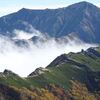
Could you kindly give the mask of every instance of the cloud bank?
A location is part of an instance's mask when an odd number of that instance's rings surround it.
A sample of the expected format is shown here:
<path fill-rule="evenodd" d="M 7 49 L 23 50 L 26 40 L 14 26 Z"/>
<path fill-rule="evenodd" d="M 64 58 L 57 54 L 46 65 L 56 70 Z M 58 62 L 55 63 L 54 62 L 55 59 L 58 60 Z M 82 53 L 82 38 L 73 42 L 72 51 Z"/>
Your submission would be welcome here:
<path fill-rule="evenodd" d="M 84 43 L 78 39 L 76 38 L 72 39 L 68 37 L 59 39 L 57 40 L 53 38 L 51 38 L 47 36 L 41 35 L 43 34 L 36 31 L 35 30 L 32 34 L 17 30 L 13 32 L 15 32 L 15 37 L 11 39 L 8 38 L 3 36 L 0 36 L 0 71 L 3 71 L 4 69 L 8 69 L 13 71 L 21 76 L 25 77 L 26 76 L 36 69 L 36 68 L 41 67 L 45 67 L 50 63 L 58 56 L 64 53 L 75 52 L 77 52 L 81 50 L 81 49 L 85 49 L 84 50 L 92 46 L 96 46 L 92 44 L 88 44 Z M 20 40 L 19 44 L 20 44 L 20 42 L 24 40 L 25 42 L 25 44 L 21 45 L 20 45 L 16 44 L 16 41 L 18 41 Z M 33 37 L 39 37 L 36 39 L 38 40 L 34 42 L 29 38 L 32 38 Z M 25 45 L 27 43 L 28 46 Z"/>

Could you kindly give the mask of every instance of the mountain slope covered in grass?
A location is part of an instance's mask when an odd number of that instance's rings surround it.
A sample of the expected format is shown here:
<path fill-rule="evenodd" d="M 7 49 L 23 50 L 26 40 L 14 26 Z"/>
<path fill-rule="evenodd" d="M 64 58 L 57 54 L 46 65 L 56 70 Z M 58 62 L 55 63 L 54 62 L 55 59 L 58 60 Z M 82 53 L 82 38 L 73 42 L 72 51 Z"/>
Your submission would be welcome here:
<path fill-rule="evenodd" d="M 13 96 L 19 95 L 17 96 L 21 99 L 18 100 L 25 100 L 24 97 L 27 100 L 31 100 L 28 98 L 32 98 L 32 100 L 35 98 L 39 98 L 41 99 L 34 99 L 36 100 L 50 100 L 49 96 L 50 97 L 54 98 L 51 100 L 67 100 L 69 97 L 69 100 L 72 98 L 75 100 L 84 100 L 81 98 L 85 98 L 85 100 L 99 100 L 100 96 L 99 97 L 100 87 L 100 47 L 93 47 L 95 48 L 90 48 L 85 51 L 83 49 L 81 52 L 75 53 L 70 52 L 69 54 L 64 54 L 58 57 L 45 68 L 38 68 L 27 77 L 25 78 L 23 78 L 12 72 L 8 70 L 3 71 L 5 72 L 0 73 L 0 86 L 3 88 L 0 88 L 0 94 L 2 98 L 8 98 L 3 100 L 16 100 Z M 86 96 L 86 97 L 84 96 L 85 94 Z M 64 96 L 63 97 L 63 98 L 60 97 Z"/>

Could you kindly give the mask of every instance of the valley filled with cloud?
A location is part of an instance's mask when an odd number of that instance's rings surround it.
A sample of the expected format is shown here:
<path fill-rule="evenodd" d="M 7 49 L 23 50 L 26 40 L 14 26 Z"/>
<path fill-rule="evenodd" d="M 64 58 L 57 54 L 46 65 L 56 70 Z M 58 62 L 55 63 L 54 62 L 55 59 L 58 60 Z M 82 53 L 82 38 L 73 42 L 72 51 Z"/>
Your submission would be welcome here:
<path fill-rule="evenodd" d="M 94 44 L 89 44 L 85 43 L 78 39 L 74 37 L 73 39 L 69 39 L 71 38 L 67 36 L 68 37 L 64 38 L 66 37 L 58 39 L 52 38 L 48 36 L 44 35 L 40 32 L 36 30 L 33 31 L 33 33 L 28 33 L 23 31 L 17 30 L 16 30 L 12 33 L 16 35 L 15 36 L 11 38 L 3 36 L 0 36 L 0 71 L 4 71 L 2 70 L 7 69 L 14 71 L 12 72 L 15 72 L 21 76 L 26 76 L 36 69 L 36 68 L 41 67 L 45 67 L 50 63 L 58 56 L 64 53 L 74 52 L 78 52 L 82 49 L 86 50 L 88 48 L 92 46 L 97 46 Z"/>

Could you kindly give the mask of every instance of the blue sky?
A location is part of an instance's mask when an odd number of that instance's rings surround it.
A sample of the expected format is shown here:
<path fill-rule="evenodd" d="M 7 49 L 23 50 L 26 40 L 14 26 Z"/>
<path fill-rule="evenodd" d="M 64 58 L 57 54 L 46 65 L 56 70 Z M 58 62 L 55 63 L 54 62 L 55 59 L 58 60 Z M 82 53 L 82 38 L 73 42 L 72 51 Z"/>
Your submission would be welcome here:
<path fill-rule="evenodd" d="M 64 7 L 74 3 L 84 1 L 82 0 L 0 0 L 0 16 L 1 16 L 14 12 L 19 10 L 20 9 L 24 7 L 24 8 L 37 9 L 54 8 L 63 7 Z M 90 2 L 100 7 L 100 0 L 84 0 Z"/>

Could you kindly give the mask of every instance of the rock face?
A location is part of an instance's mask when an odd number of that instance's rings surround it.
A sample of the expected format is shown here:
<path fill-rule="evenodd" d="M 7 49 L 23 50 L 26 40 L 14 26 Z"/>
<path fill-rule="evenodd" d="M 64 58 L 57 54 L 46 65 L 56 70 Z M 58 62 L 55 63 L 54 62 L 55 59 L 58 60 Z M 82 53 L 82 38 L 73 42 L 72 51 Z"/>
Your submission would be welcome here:
<path fill-rule="evenodd" d="M 62 54 L 62 55 L 57 57 L 54 61 L 49 64 L 49 66 L 47 66 L 47 67 L 51 66 L 49 67 L 55 67 L 56 65 L 56 67 L 66 62 L 69 62 L 70 61 L 67 55 L 66 54 Z"/>
<path fill-rule="evenodd" d="M 5 69 L 4 72 L 0 72 L 0 77 L 5 77 L 6 78 L 8 76 L 18 76 L 18 75 L 11 71 L 7 69 Z"/>
<path fill-rule="evenodd" d="M 17 29 L 22 30 L 28 32 L 32 32 L 32 28 L 34 28 L 40 31 L 40 32 L 47 33 L 49 36 L 54 37 L 59 37 L 66 36 L 70 34 L 70 35 L 79 37 L 82 40 L 86 42 L 93 43 L 100 43 L 100 33 L 99 35 L 100 30 L 99 25 L 100 27 L 100 8 L 97 7 L 90 3 L 86 2 L 80 2 L 64 8 L 54 9 L 37 10 L 33 10 L 27 9 L 24 8 L 15 13 L 13 13 L 11 14 L 0 18 L 0 33 L 7 36 L 11 37 L 15 35 L 11 32 L 15 29 Z"/>
<path fill-rule="evenodd" d="M 9 70 L 5 69 L 3 73 L 4 75 L 8 75 L 6 76 L 13 75 L 15 76 L 18 75 L 13 72 Z"/>
<path fill-rule="evenodd" d="M 50 71 L 48 69 L 40 67 L 41 68 L 38 68 L 27 77 L 34 77 L 42 74 L 46 71 Z"/>

